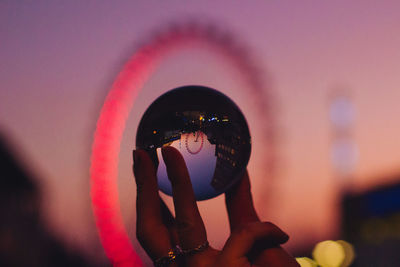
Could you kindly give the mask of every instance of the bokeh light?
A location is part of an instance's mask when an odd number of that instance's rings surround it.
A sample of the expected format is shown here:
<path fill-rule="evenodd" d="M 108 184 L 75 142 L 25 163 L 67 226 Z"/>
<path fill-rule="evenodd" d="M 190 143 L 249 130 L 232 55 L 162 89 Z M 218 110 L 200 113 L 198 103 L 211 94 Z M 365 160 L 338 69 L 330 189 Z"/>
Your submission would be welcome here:
<path fill-rule="evenodd" d="M 348 267 L 353 261 L 355 257 L 354 247 L 349 243 L 343 240 L 334 241 L 332 240 L 327 240 L 318 243 L 314 248 L 312 254 L 314 259 L 319 266 L 324 267 Z"/>
<path fill-rule="evenodd" d="M 296 260 L 298 264 L 302 267 L 316 267 L 318 266 L 316 262 L 313 260 L 307 257 L 297 257 Z"/>

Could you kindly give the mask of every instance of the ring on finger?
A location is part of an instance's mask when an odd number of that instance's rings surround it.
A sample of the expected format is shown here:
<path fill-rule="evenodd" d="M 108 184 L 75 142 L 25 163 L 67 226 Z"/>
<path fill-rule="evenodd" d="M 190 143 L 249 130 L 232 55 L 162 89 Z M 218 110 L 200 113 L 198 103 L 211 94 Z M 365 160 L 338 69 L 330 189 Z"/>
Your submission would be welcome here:
<path fill-rule="evenodd" d="M 205 250 L 209 247 L 209 242 L 207 241 L 194 248 L 188 249 L 181 249 L 181 254 L 186 256 L 187 255 L 193 255 L 197 253 L 201 252 Z"/>
<path fill-rule="evenodd" d="M 178 245 L 173 248 L 169 250 L 166 256 L 154 260 L 154 266 L 157 267 L 164 267 L 169 266 L 169 264 L 175 261 L 176 261 L 177 257 L 181 256 L 182 254 L 182 250 Z"/>

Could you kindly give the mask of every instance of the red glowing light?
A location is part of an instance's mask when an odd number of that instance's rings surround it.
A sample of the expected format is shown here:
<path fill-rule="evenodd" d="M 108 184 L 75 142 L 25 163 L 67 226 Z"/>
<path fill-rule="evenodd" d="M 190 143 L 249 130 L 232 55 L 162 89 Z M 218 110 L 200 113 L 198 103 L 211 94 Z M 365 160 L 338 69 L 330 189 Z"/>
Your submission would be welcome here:
<path fill-rule="evenodd" d="M 106 254 L 114 266 L 135 266 L 139 267 L 144 265 L 135 251 L 130 241 L 123 223 L 120 207 L 117 184 L 118 174 L 118 159 L 121 141 L 129 113 L 138 94 L 144 83 L 158 64 L 166 54 L 177 51 L 184 46 L 190 46 L 194 44 L 203 44 L 221 54 L 238 68 L 248 80 L 250 87 L 257 96 L 264 93 L 260 86 L 261 82 L 254 73 L 254 69 L 247 59 L 225 39 L 221 38 L 208 28 L 204 29 L 192 24 L 192 26 L 160 34 L 153 42 L 141 48 L 127 63 L 116 79 L 106 98 L 98 119 L 92 149 L 90 173 L 91 181 L 91 195 L 93 211 L 101 241 Z M 262 112 L 267 105 L 262 102 L 259 106 Z M 258 96 L 259 100 L 265 99 Z"/>

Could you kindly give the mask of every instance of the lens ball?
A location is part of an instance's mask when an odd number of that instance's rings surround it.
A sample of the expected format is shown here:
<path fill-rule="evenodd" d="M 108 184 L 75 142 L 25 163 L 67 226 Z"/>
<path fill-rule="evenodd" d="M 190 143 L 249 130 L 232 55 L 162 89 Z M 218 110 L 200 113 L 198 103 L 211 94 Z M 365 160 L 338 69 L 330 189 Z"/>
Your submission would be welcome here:
<path fill-rule="evenodd" d="M 164 94 L 155 100 L 145 112 L 139 124 L 136 137 L 136 147 L 148 151 L 157 169 L 158 184 L 161 191 L 168 195 L 172 195 L 172 189 L 161 154 L 161 147 L 166 146 L 172 146 L 179 150 L 185 160 L 189 172 L 195 195 L 197 200 L 203 200 L 213 198 L 224 192 L 242 177 L 246 169 L 249 160 L 251 149 L 251 140 L 247 123 L 242 113 L 236 104 L 224 94 L 208 87 L 198 86 L 184 86 L 172 90 Z"/>

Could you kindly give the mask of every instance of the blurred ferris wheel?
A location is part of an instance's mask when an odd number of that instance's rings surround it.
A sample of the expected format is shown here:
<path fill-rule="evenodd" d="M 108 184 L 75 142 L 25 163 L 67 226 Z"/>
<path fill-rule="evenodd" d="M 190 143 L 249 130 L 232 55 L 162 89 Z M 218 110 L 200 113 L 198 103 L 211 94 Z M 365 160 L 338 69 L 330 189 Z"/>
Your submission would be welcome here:
<path fill-rule="evenodd" d="M 142 266 L 141 260 L 136 253 L 126 232 L 121 215 L 117 183 L 118 175 L 118 158 L 122 136 L 125 128 L 125 124 L 137 96 L 145 83 L 167 55 L 179 52 L 182 48 L 205 47 L 211 52 L 222 56 L 223 60 L 230 64 L 239 71 L 246 86 L 246 95 L 252 96 L 254 104 L 262 120 L 261 129 L 263 140 L 264 151 L 262 168 L 267 177 L 272 178 L 276 159 L 274 116 L 273 115 L 273 101 L 270 89 L 265 86 L 259 70 L 247 52 L 231 33 L 219 29 L 214 25 L 206 25 L 194 22 L 172 24 L 160 31 L 152 38 L 146 42 L 132 55 L 115 80 L 103 104 L 98 120 L 92 148 L 90 173 L 92 205 L 100 238 L 106 254 L 114 266 Z M 197 153 L 201 150 L 204 138 L 201 132 L 189 135 L 183 140 L 189 153 Z M 188 147 L 188 138 L 195 138 L 196 147 Z"/>

